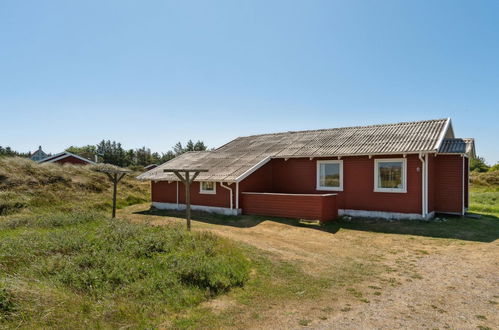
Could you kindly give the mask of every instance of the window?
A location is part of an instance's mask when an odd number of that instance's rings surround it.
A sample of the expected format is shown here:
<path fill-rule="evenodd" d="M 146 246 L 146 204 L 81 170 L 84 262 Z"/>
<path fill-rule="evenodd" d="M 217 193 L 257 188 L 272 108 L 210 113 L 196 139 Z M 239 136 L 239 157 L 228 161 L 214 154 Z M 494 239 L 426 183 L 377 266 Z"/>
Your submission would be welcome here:
<path fill-rule="evenodd" d="M 375 159 L 375 171 L 374 178 L 375 176 L 374 189 L 375 192 L 385 192 L 406 193 L 407 191 L 406 181 L 407 173 L 406 159 L 405 158 L 401 159 Z"/>
<path fill-rule="evenodd" d="M 216 194 L 216 183 L 214 182 L 201 182 L 200 185 L 200 193 L 203 194 Z"/>
<path fill-rule="evenodd" d="M 324 190 L 343 191 L 343 160 L 326 160 L 324 161 L 317 161 L 317 190 Z"/>

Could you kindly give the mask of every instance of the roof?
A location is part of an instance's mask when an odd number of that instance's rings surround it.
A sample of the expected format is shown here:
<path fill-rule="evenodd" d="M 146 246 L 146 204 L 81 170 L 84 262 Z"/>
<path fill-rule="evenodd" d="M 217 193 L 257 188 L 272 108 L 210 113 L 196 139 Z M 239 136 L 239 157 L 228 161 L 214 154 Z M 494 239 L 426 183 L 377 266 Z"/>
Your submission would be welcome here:
<path fill-rule="evenodd" d="M 49 156 L 42 150 L 41 146 L 39 146 L 38 150 L 31 154 L 30 159 L 35 160 L 33 161 L 38 161 L 42 159 L 46 158 Z"/>
<path fill-rule="evenodd" d="M 66 151 L 54 155 L 37 161 L 39 162 L 37 163 L 51 163 L 69 157 L 74 157 L 90 164 L 94 164 L 96 163 L 92 161 L 83 157 L 77 155 Z"/>
<path fill-rule="evenodd" d="M 470 138 L 448 138 L 443 140 L 438 152 L 444 154 L 468 154 L 474 157 L 475 155 L 474 139 Z"/>
<path fill-rule="evenodd" d="M 208 173 L 200 173 L 196 180 L 197 181 L 238 182 L 273 158 L 328 157 L 391 154 L 403 154 L 437 152 L 445 138 L 455 138 L 450 119 L 431 120 L 390 124 L 338 128 L 265 134 L 240 137 L 212 151 L 196 152 L 185 153 L 137 177 L 142 180 L 171 181 L 178 181 L 174 173 L 165 173 L 164 169 L 200 168 L 208 169 Z"/>

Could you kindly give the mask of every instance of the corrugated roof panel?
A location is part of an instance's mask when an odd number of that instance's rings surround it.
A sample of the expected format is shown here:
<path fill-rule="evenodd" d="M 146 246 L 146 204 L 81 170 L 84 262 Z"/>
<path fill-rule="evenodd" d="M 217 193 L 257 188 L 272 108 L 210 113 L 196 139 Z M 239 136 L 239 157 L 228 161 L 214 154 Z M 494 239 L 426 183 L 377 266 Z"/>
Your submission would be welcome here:
<path fill-rule="evenodd" d="M 440 119 L 427 121 L 357 127 L 351 127 L 256 135 L 245 137 L 239 137 L 215 150 L 207 152 L 191 152 L 183 154 L 158 167 L 140 175 L 139 179 L 152 180 L 177 180 L 173 174 L 162 172 L 166 168 L 206 168 L 209 172 L 200 174 L 197 180 L 232 181 L 268 157 L 278 158 L 299 157 L 315 157 L 393 153 L 432 152 L 439 139 L 446 124 L 447 119 Z M 452 141 L 444 141 L 440 150 L 456 150 L 463 147 Z M 472 148 L 465 143 L 464 148 Z"/>

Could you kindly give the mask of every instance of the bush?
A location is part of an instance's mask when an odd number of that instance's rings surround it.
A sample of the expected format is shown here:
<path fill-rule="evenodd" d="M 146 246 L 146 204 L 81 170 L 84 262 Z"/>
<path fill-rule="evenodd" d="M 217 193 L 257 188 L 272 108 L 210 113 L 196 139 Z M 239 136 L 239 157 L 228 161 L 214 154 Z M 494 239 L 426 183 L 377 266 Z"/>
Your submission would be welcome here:
<path fill-rule="evenodd" d="M 470 180 L 473 185 L 482 186 L 498 186 L 499 184 L 499 171 L 488 171 L 490 172 L 481 173 L 475 172 L 471 172 Z"/>
<path fill-rule="evenodd" d="M 15 310 L 14 298 L 12 293 L 6 286 L 3 282 L 0 282 L 0 321 L 4 319 L 11 313 Z"/>
<path fill-rule="evenodd" d="M 92 214 L 83 214 L 77 213 L 73 215 L 55 215 L 44 218 L 20 218 L 2 223 L 3 227 L 13 229 L 25 226 L 27 230 L 0 241 L 0 268 L 11 274 L 27 270 L 37 281 L 47 280 L 51 283 L 57 283 L 78 294 L 83 294 L 100 299 L 112 297 L 133 297 L 144 301 L 144 304 L 155 301 L 165 302 L 174 309 L 198 303 L 209 297 L 228 290 L 233 287 L 243 285 L 248 279 L 250 266 L 249 262 L 238 248 L 229 242 L 210 234 L 186 232 L 182 227 L 156 227 L 131 223 L 120 220 L 108 220 Z"/>
<path fill-rule="evenodd" d="M 485 163 L 485 159 L 482 157 L 477 157 L 475 158 L 470 158 L 470 169 L 471 171 L 482 172 L 486 172 L 489 170 L 489 166 Z"/>

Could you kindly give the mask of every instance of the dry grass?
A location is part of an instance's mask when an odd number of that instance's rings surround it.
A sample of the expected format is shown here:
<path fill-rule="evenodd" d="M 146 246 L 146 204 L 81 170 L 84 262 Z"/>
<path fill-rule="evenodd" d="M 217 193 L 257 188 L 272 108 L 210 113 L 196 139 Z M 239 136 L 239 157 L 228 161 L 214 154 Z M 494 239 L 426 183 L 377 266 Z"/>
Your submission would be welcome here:
<path fill-rule="evenodd" d="M 111 184 L 103 173 L 96 173 L 91 166 L 47 164 L 39 164 L 28 159 L 15 157 L 0 158 L 0 216 L 19 213 L 39 213 L 43 211 L 62 210 L 70 211 L 76 208 L 83 210 L 108 210 L 111 206 Z M 119 186 L 118 207 L 122 207 L 149 200 L 149 182 L 140 182 L 134 179 L 135 172 L 125 177 Z"/>
<path fill-rule="evenodd" d="M 215 304 L 187 311 L 176 324 L 181 327 L 294 328 L 300 327 L 356 329 L 363 328 L 420 328 L 423 321 L 426 328 L 490 326 L 498 322 L 497 305 L 490 303 L 499 294 L 497 272 L 499 265 L 497 257 L 499 230 L 499 221 L 495 218 L 468 219 L 450 218 L 443 222 L 396 221 L 392 222 L 355 219 L 351 221 L 341 221 L 322 227 L 304 225 L 295 220 L 245 216 L 239 217 L 225 217 L 197 213 L 193 225 L 194 230 L 207 230 L 258 249 L 247 251 L 255 257 L 262 250 L 272 263 L 271 269 L 265 266 L 256 269 L 266 269 L 271 276 L 256 276 L 259 280 L 229 294 L 220 305 Z M 148 211 L 148 205 L 138 205 L 122 210 L 121 215 L 134 221 L 146 221 L 156 225 L 184 224 L 183 213 Z M 487 319 L 477 319 L 474 315 L 484 315 Z"/>

